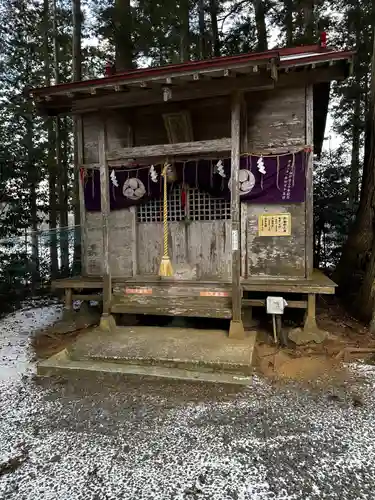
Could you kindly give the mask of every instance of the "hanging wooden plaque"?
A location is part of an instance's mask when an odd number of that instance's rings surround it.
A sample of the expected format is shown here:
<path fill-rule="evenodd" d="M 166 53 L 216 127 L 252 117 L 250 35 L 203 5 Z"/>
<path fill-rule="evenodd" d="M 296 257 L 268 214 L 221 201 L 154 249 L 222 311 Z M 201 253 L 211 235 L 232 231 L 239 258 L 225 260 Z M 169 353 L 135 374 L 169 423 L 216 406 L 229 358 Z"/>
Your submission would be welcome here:
<path fill-rule="evenodd" d="M 264 214 L 259 216 L 258 231 L 259 236 L 291 236 L 291 213 L 279 213 L 277 214 Z"/>

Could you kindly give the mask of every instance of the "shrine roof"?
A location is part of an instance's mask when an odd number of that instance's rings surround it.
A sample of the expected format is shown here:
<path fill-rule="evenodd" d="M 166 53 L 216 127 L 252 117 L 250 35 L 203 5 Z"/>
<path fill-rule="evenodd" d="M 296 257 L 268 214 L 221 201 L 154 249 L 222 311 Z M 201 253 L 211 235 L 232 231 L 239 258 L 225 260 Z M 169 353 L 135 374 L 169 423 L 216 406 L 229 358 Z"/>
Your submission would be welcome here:
<path fill-rule="evenodd" d="M 99 98 L 115 93 L 113 100 L 129 100 L 128 106 L 148 104 L 155 102 L 156 94 L 159 100 L 163 100 L 163 92 L 167 89 L 177 88 L 191 91 L 193 97 L 201 85 L 208 87 L 202 97 L 209 97 L 211 92 L 213 96 L 232 92 L 235 88 L 251 81 L 254 87 L 249 90 L 274 86 L 281 76 L 290 73 L 300 74 L 303 72 L 332 67 L 336 70 L 326 74 L 323 81 L 345 78 L 349 73 L 354 53 L 350 51 L 340 51 L 315 45 L 274 49 L 263 52 L 256 52 L 169 65 L 157 67 L 143 68 L 120 72 L 94 79 L 60 84 L 48 87 L 31 89 L 30 93 L 41 112 L 51 115 L 79 112 L 75 107 L 75 103 L 86 101 L 80 112 L 89 111 L 87 104 L 97 102 Z M 178 95 L 172 99 L 179 101 Z M 98 110 L 101 105 L 95 104 Z M 211 86 L 215 82 L 216 86 Z"/>

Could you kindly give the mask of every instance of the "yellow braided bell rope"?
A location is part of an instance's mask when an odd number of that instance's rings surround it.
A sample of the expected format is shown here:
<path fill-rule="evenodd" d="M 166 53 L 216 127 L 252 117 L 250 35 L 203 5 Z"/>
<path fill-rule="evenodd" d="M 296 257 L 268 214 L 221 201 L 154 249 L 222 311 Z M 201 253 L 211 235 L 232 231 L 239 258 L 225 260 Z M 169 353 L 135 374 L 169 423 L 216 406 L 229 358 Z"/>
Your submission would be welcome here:
<path fill-rule="evenodd" d="M 160 266 L 159 273 L 160 276 L 173 276 L 173 270 L 171 262 L 169 257 L 168 250 L 168 209 L 167 186 L 167 174 L 169 165 L 166 162 L 163 168 L 162 175 L 164 179 L 164 187 L 163 210 L 163 254 Z"/>

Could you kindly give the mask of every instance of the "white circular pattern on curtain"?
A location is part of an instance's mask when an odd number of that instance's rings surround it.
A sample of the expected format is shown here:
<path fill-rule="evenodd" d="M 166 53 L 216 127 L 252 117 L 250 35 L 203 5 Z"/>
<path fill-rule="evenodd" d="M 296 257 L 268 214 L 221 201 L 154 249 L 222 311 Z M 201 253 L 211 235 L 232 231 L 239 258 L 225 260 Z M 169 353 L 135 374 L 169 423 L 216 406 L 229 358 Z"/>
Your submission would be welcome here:
<path fill-rule="evenodd" d="M 125 181 L 125 182 L 123 186 L 123 195 L 129 199 L 132 200 L 139 200 L 146 192 L 145 186 L 141 180 L 137 178 L 130 178 Z"/>
<path fill-rule="evenodd" d="M 251 192 L 251 191 L 254 187 L 256 182 L 255 177 L 251 171 L 246 169 L 242 169 L 240 170 L 239 171 L 239 188 L 240 196 L 246 195 L 247 194 Z M 230 180 L 228 185 L 230 190 L 231 188 L 231 180 Z"/>

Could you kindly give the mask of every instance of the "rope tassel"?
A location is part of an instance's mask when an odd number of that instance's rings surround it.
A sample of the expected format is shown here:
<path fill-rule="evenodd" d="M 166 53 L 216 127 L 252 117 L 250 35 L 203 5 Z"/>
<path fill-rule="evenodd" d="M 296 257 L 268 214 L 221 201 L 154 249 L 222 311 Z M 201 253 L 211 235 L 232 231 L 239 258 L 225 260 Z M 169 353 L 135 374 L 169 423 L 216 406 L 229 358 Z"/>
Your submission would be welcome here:
<path fill-rule="evenodd" d="M 162 173 L 164 180 L 164 188 L 163 211 L 163 254 L 160 266 L 159 273 L 160 276 L 173 276 L 173 270 L 168 250 L 168 209 L 167 186 L 167 174 L 169 165 L 165 163 Z"/>

